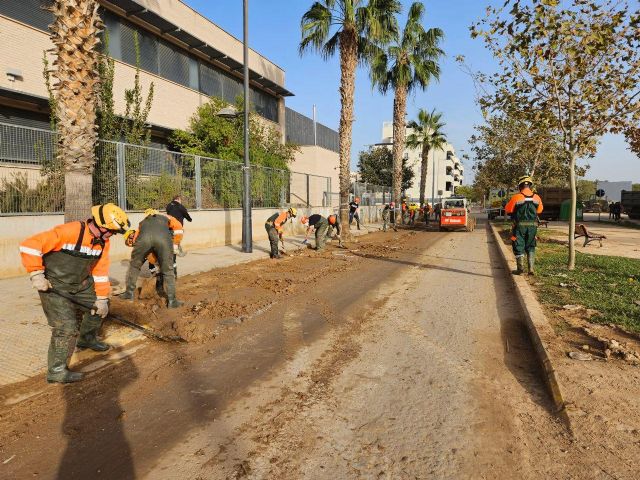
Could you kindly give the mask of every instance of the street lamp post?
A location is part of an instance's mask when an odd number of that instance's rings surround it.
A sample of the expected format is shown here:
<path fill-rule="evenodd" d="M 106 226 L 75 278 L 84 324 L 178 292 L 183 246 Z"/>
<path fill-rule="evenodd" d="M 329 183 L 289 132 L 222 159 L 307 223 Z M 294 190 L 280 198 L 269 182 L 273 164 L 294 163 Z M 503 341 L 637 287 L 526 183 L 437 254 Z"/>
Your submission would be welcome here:
<path fill-rule="evenodd" d="M 249 86 L 249 59 L 248 36 L 248 0 L 243 0 L 243 56 L 244 63 L 243 67 L 244 79 L 244 160 L 243 173 L 242 234 L 242 249 L 244 253 L 252 253 L 252 225 L 251 194 L 251 178 L 249 150 L 249 107 L 250 103 Z"/>

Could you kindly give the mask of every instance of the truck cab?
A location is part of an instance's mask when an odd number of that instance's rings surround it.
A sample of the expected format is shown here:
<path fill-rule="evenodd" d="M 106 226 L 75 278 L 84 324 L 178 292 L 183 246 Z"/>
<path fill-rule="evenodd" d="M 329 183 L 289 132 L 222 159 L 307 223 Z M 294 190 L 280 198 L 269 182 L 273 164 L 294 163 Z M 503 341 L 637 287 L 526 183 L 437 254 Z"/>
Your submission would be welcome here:
<path fill-rule="evenodd" d="M 439 227 L 440 231 L 463 229 L 467 231 L 472 231 L 475 227 L 475 218 L 471 216 L 468 201 L 465 197 L 458 196 L 454 196 L 442 200 L 440 223 Z"/>

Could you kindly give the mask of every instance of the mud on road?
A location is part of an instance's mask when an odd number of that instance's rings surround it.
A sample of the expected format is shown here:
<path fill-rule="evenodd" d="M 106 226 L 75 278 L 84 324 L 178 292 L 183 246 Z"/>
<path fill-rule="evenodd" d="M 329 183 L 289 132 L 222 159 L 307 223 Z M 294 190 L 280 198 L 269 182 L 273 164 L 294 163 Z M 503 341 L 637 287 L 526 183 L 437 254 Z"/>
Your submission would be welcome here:
<path fill-rule="evenodd" d="M 132 356 L 127 352 L 137 348 L 131 345 L 121 353 L 119 361 L 90 375 L 80 384 L 42 386 L 43 378 L 36 378 L 0 391 L 0 398 L 5 405 L 0 414 L 0 458 L 12 460 L 0 466 L 0 475 L 6 478 L 90 478 L 98 472 L 106 478 L 137 478 L 158 461 L 164 451 L 177 443 L 195 426 L 213 420 L 227 405 L 243 395 L 246 388 L 259 378 L 268 376 L 300 348 L 346 320 L 341 313 L 357 306 L 368 292 L 403 268 L 402 264 L 379 262 L 377 258 L 395 259 L 400 255 L 397 245 L 404 243 L 403 256 L 423 249 L 438 238 L 416 241 L 415 232 L 369 234 L 365 240 L 354 239 L 347 251 L 331 244 L 323 253 L 306 250 L 290 254 L 281 261 L 263 260 L 179 279 L 178 296 L 187 303 L 184 308 L 168 311 L 155 295 L 132 305 L 115 299 L 112 308 L 114 313 L 166 333 L 178 333 L 190 342 L 183 344 L 148 342 Z M 287 311 L 295 307 L 304 312 L 299 334 L 290 335 L 283 321 Z M 39 392 L 26 400 L 7 406 L 7 399 L 30 395 L 35 391 Z"/>
<path fill-rule="evenodd" d="M 134 305 L 114 301 L 114 311 L 167 333 L 176 333 L 190 340 L 185 344 L 151 342 L 126 347 L 115 363 L 92 374 L 78 385 L 42 387 L 41 377 L 19 386 L 25 395 L 40 388 L 40 393 L 3 408 L 0 418 L 0 463 L 1 478 L 217 479 L 260 478 L 600 478 L 602 472 L 556 420 L 504 272 L 484 228 L 469 234 L 410 231 L 369 234 L 344 250 L 330 245 L 326 252 L 302 251 L 276 262 L 267 259 L 180 279 L 179 295 L 188 305 L 168 312 L 154 295 Z"/>

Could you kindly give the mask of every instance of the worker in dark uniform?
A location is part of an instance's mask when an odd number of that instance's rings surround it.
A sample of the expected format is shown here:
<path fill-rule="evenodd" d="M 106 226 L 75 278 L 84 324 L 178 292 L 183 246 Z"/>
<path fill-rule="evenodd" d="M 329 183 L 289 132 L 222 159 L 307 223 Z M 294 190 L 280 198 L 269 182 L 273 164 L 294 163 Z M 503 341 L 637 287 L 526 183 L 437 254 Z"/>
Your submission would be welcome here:
<path fill-rule="evenodd" d="M 75 345 L 81 348 L 89 348 L 96 351 L 106 351 L 111 347 L 97 338 L 100 327 L 109 310 L 110 281 L 109 276 L 109 238 L 116 233 L 123 233 L 130 226 L 126 213 L 112 203 L 91 207 L 92 218 L 84 222 L 70 222 L 33 236 L 22 242 L 19 247 L 23 264 L 29 273 L 33 287 L 38 290 L 45 315 L 52 331 L 48 354 L 47 382 L 52 383 L 69 383 L 81 380 L 84 374 L 80 373 L 68 370 L 68 359 Z M 84 311 L 79 329 L 77 315 L 83 309 L 77 304 L 94 306 Z"/>
<path fill-rule="evenodd" d="M 331 214 L 327 219 L 329 224 L 327 232 L 327 238 L 331 238 L 334 231 L 335 231 L 335 238 L 337 238 L 339 242 L 339 246 L 343 247 L 341 235 L 342 231 L 340 219 L 339 215 L 335 214 Z"/>
<path fill-rule="evenodd" d="M 179 225 L 176 219 L 159 214 L 156 210 L 148 209 L 145 213 L 146 217 L 140 223 L 137 231 L 127 232 L 126 244 L 133 247 L 126 282 L 126 291 L 119 296 L 126 300 L 134 300 L 134 294 L 141 267 L 150 254 L 153 254 L 158 261 L 166 292 L 168 308 L 178 308 L 184 304 L 176 298 L 176 279 L 174 271 L 174 236 L 171 226 L 171 220 Z"/>
<path fill-rule="evenodd" d="M 270 216 L 265 223 L 265 228 L 267 232 L 270 243 L 270 258 L 275 259 L 281 258 L 278 246 L 279 239 L 282 243 L 284 252 L 284 239 L 283 235 L 284 231 L 284 226 L 289 219 L 296 217 L 297 211 L 295 207 L 290 207 L 286 212 L 278 212 Z"/>
<path fill-rule="evenodd" d="M 180 224 L 180 225 L 184 225 L 184 220 L 187 220 L 188 222 L 192 222 L 192 218 L 191 218 L 187 209 L 182 203 L 182 198 L 180 195 L 176 195 L 170 203 L 166 207 L 166 213 L 170 216 L 176 219 Z M 179 243 L 176 255 L 182 257 L 186 255 Z M 174 264 L 176 259 L 174 255 Z M 177 279 L 177 270 L 175 273 Z"/>
<path fill-rule="evenodd" d="M 305 242 L 307 241 L 308 237 L 312 230 L 315 230 L 316 250 L 320 250 L 324 249 L 326 243 L 327 233 L 329 226 L 328 219 L 318 214 L 314 214 L 309 217 L 303 216 L 301 219 L 301 223 L 307 227 L 305 238 Z"/>
<path fill-rule="evenodd" d="M 538 216 L 543 210 L 543 206 L 541 198 L 531 190 L 533 183 L 532 179 L 528 174 L 519 178 L 518 182 L 519 192 L 512 197 L 505 207 L 505 212 L 512 217 L 514 223 L 512 231 L 512 245 L 517 265 L 517 269 L 513 273 L 519 275 L 524 274 L 524 256 L 527 255 L 529 275 L 534 275 L 535 255 L 537 227 Z"/>

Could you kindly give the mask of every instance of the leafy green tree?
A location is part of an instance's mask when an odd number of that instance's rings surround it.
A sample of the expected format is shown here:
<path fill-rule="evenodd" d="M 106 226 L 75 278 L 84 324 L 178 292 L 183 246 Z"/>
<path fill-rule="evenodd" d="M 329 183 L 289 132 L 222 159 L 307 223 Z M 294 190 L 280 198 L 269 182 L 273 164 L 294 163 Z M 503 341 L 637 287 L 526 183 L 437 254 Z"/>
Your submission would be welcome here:
<path fill-rule="evenodd" d="M 475 127 L 475 132 L 469 140 L 474 158 L 475 185 L 481 189 L 487 191 L 493 188 L 514 188 L 519 177 L 527 173 L 533 176 L 537 186 L 568 186 L 569 176 L 569 166 L 561 139 L 550 130 L 545 128 L 543 123 L 536 123 L 524 116 L 509 113 L 495 112 L 485 117 L 485 123 Z M 579 168 L 579 174 L 583 176 L 586 172 L 585 168 Z"/>
<path fill-rule="evenodd" d="M 488 8 L 486 18 L 472 27 L 472 36 L 480 36 L 498 61 L 499 71 L 490 77 L 496 89 L 492 103 L 499 109 L 505 105 L 517 103 L 522 111 L 541 112 L 549 121 L 549 128 L 559 134 L 568 160 L 572 203 L 568 234 L 569 246 L 568 269 L 575 269 L 575 249 L 573 238 L 577 198 L 576 177 L 576 162 L 592 153 L 599 137 L 608 132 L 620 133 L 639 115 L 640 105 L 640 36 L 638 30 L 640 15 L 630 10 L 628 0 L 566 0 L 506 0 L 502 8 Z"/>
<path fill-rule="evenodd" d="M 425 29 L 422 24 L 425 7 L 421 2 L 415 2 L 410 7 L 406 24 L 403 30 L 394 36 L 393 41 L 386 48 L 378 50 L 371 63 L 371 76 L 372 82 L 383 94 L 394 89 L 393 124 L 393 141 L 394 177 L 392 187 L 395 202 L 400 203 L 400 191 L 402 158 L 405 146 L 406 124 L 406 104 L 408 95 L 418 89 L 424 90 L 435 79 L 439 79 L 440 71 L 438 61 L 445 53 L 438 47 L 445 34 L 438 28 Z"/>
<path fill-rule="evenodd" d="M 480 189 L 474 187 L 474 186 L 465 185 L 455 186 L 455 195 L 462 195 L 468 199 L 472 202 L 478 202 L 482 200 L 484 192 Z"/>
<path fill-rule="evenodd" d="M 170 142 L 173 149 L 186 154 L 210 157 L 202 161 L 203 206 L 207 208 L 218 207 L 237 207 L 241 204 L 242 184 L 242 167 L 244 156 L 243 117 L 224 118 L 219 115 L 220 110 L 229 106 L 219 98 L 213 97 L 207 103 L 200 106 L 190 120 L 188 130 L 175 130 L 170 138 Z M 289 185 L 289 164 L 294 158 L 297 146 L 290 144 L 282 144 L 280 132 L 268 125 L 252 112 L 250 116 L 249 128 L 250 138 L 250 160 L 252 167 L 252 198 L 255 206 L 276 206 L 283 202 L 284 197 L 283 192 Z M 190 156 L 184 158 L 185 163 L 177 166 L 184 177 L 193 177 L 194 157 Z M 244 107 L 239 98 L 235 109 L 240 112 Z"/>
<path fill-rule="evenodd" d="M 426 178 L 428 171 L 429 152 L 439 150 L 443 151 L 447 141 L 446 136 L 442 130 L 446 124 L 442 120 L 442 113 L 436 112 L 435 109 L 430 113 L 423 109 L 420 109 L 417 120 L 411 121 L 408 126 L 413 131 L 407 138 L 407 146 L 411 148 L 421 148 L 421 171 L 419 189 L 419 199 L 421 206 L 425 201 Z"/>
<path fill-rule="evenodd" d="M 358 168 L 362 181 L 375 185 L 390 186 L 393 178 L 393 153 L 389 148 L 383 147 L 370 147 L 368 150 L 359 152 Z M 402 179 L 401 188 L 403 192 L 413 186 L 414 171 L 408 164 L 408 159 L 403 157 L 402 164 Z"/>
<path fill-rule="evenodd" d="M 339 126 L 340 186 L 340 213 L 343 225 L 348 225 L 348 206 L 350 186 L 350 170 L 353 115 L 356 70 L 358 63 L 368 63 L 376 44 L 385 44 L 396 35 L 398 25 L 394 14 L 399 13 L 401 6 L 398 0 L 323 0 L 314 2 L 301 19 L 302 40 L 299 47 L 300 55 L 309 50 L 318 51 L 325 60 L 339 52 L 341 73 L 340 90 L 341 109 Z"/>

